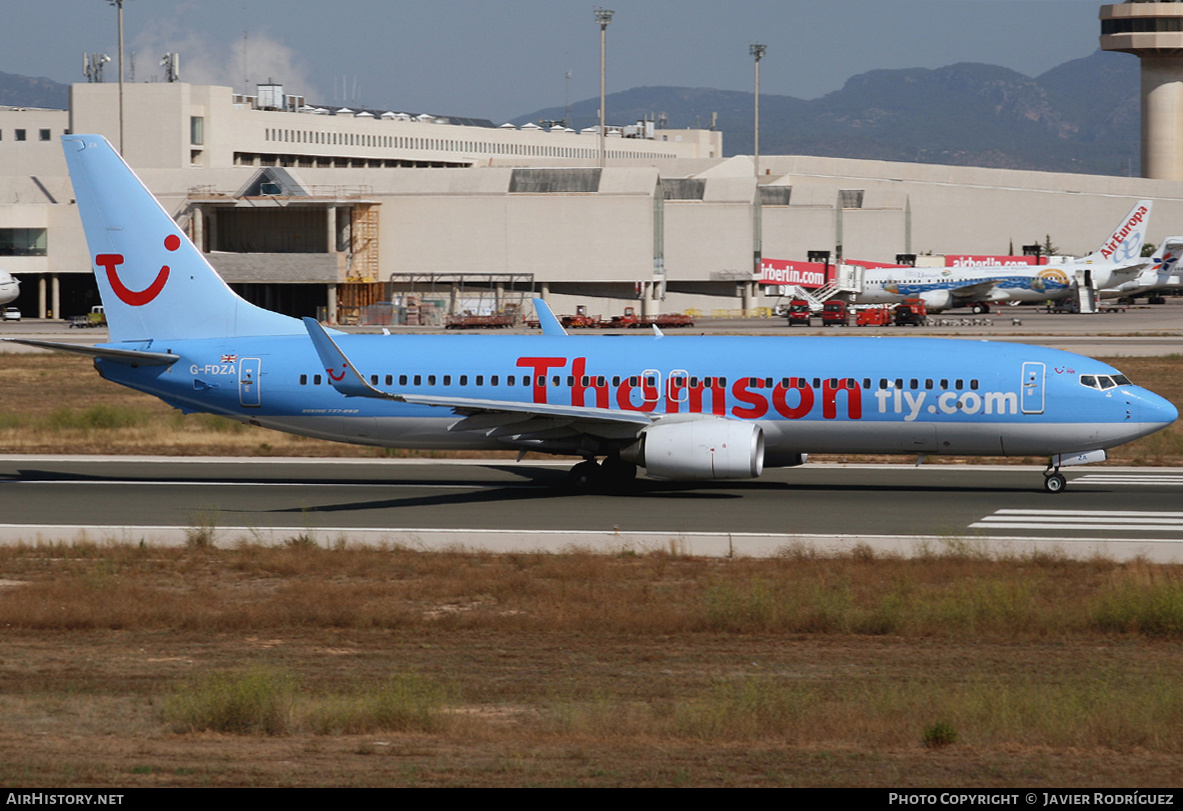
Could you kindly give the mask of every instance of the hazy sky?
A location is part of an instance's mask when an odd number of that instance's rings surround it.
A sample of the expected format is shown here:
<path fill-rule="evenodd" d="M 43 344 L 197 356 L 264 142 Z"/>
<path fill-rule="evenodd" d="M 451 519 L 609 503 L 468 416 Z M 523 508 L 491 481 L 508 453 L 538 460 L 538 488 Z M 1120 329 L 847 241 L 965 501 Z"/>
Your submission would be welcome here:
<path fill-rule="evenodd" d="M 159 60 L 165 52 L 179 52 L 181 81 L 230 85 L 240 90 L 271 78 L 313 102 L 488 118 L 498 123 L 539 109 L 564 105 L 568 70 L 571 101 L 598 96 L 600 35 L 592 14 L 597 4 L 564 0 L 186 0 L 124 0 L 125 68 L 139 82 L 163 76 Z M 1098 0 L 748 0 L 727 3 L 704 0 L 604 0 L 617 13 L 608 29 L 608 92 L 661 84 L 750 91 L 754 69 L 747 46 L 758 41 L 769 49 L 761 65 L 761 92 L 813 98 L 839 88 L 850 76 L 875 68 L 936 67 L 966 61 L 999 64 L 1032 76 L 1098 49 Z M 0 0 L 4 22 L 0 42 L 0 71 L 48 78 L 65 83 L 82 82 L 83 53 L 109 53 L 106 81 L 117 81 L 117 16 L 107 0 Z"/>

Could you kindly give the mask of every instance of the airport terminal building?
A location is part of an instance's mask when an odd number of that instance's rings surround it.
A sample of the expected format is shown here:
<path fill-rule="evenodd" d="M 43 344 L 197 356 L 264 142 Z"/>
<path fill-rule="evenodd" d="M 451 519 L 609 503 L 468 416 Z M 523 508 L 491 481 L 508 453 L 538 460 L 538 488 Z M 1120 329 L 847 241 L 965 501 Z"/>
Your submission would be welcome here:
<path fill-rule="evenodd" d="M 1005 254 L 1050 235 L 1063 252 L 1082 255 L 1095 250 L 1136 200 L 1152 199 L 1149 241 L 1183 232 L 1183 181 L 1065 174 L 799 156 L 760 156 L 758 178 L 751 156 L 723 157 L 722 132 L 660 129 L 645 121 L 609 128 L 601 155 L 599 133 L 401 112 L 320 108 L 276 85 L 261 85 L 255 95 L 177 82 L 125 85 L 121 128 L 118 84 L 73 85 L 69 111 L 0 107 L 0 267 L 21 279 L 19 306 L 27 317 L 70 317 L 99 302 L 59 140 L 63 132 L 100 132 L 118 147 L 137 173 L 228 282 L 253 302 L 285 312 L 350 323 L 411 293 L 445 311 L 505 306 L 531 293 L 549 299 L 557 312 L 619 313 L 628 305 L 645 312 L 758 310 L 771 304 L 777 288 L 761 288 L 754 270 L 761 259 L 806 260 L 811 251 L 890 264 L 898 255 Z"/>

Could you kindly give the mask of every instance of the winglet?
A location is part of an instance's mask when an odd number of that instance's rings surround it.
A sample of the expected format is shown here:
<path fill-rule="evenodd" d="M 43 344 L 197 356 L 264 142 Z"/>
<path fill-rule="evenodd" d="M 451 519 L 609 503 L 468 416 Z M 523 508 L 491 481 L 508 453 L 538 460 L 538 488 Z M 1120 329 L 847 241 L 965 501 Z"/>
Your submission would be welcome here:
<path fill-rule="evenodd" d="M 544 300 L 540 298 L 533 299 L 536 314 L 538 318 L 543 334 L 550 336 L 567 336 L 567 333 Z"/>
<path fill-rule="evenodd" d="M 318 321 L 310 317 L 304 317 L 302 320 L 325 369 L 330 384 L 337 390 L 346 396 L 359 396 L 386 399 L 392 399 L 392 395 L 381 391 L 369 383 L 344 354 Z"/>

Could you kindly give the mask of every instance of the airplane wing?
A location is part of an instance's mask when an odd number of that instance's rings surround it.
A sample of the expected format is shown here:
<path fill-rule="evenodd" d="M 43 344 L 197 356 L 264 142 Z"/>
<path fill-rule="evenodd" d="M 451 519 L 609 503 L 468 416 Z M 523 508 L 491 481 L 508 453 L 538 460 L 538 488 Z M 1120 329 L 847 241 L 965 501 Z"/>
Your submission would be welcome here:
<path fill-rule="evenodd" d="M 159 366 L 170 365 L 179 360 L 180 356 L 169 353 L 122 349 L 107 347 L 90 346 L 40 340 L 7 338 L 2 340 L 14 343 L 52 350 L 85 355 L 134 366 Z"/>
<path fill-rule="evenodd" d="M 980 301 L 987 299 L 1001 279 L 988 279 L 952 288 L 950 291 L 954 298 L 959 300 Z"/>
<path fill-rule="evenodd" d="M 372 385 L 344 354 L 316 319 L 305 317 L 303 320 L 332 385 L 344 395 L 376 398 L 421 405 L 450 408 L 454 413 L 469 417 L 456 424 L 451 430 L 480 430 L 540 418 L 544 419 L 549 429 L 569 429 L 574 423 L 627 426 L 627 433 L 634 433 L 655 421 L 656 417 L 645 412 L 553 404 L 460 397 L 385 392 Z M 513 416 L 517 419 L 494 418 L 490 420 L 473 419 L 480 414 Z M 588 431 L 599 434 L 601 430 Z"/>
<path fill-rule="evenodd" d="M 1152 264 L 1152 258 L 1145 258 L 1136 263 L 1119 264 L 1111 270 L 1112 278 L 1117 278 L 1123 281 L 1136 276 Z"/>

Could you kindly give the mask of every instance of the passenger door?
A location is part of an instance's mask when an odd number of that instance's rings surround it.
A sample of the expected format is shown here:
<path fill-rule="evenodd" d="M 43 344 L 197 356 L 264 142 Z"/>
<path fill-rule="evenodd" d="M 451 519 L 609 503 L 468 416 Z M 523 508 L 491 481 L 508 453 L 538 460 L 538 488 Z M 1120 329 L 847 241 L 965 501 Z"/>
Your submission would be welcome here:
<path fill-rule="evenodd" d="M 259 383 L 260 371 L 260 358 L 241 358 L 239 365 L 239 386 L 240 404 L 245 407 L 259 407 L 261 403 L 261 396 Z"/>
<path fill-rule="evenodd" d="M 1041 362 L 1025 362 L 1022 367 L 1021 404 L 1021 411 L 1025 414 L 1042 414 L 1044 410 L 1044 394 L 1045 364 Z"/>

